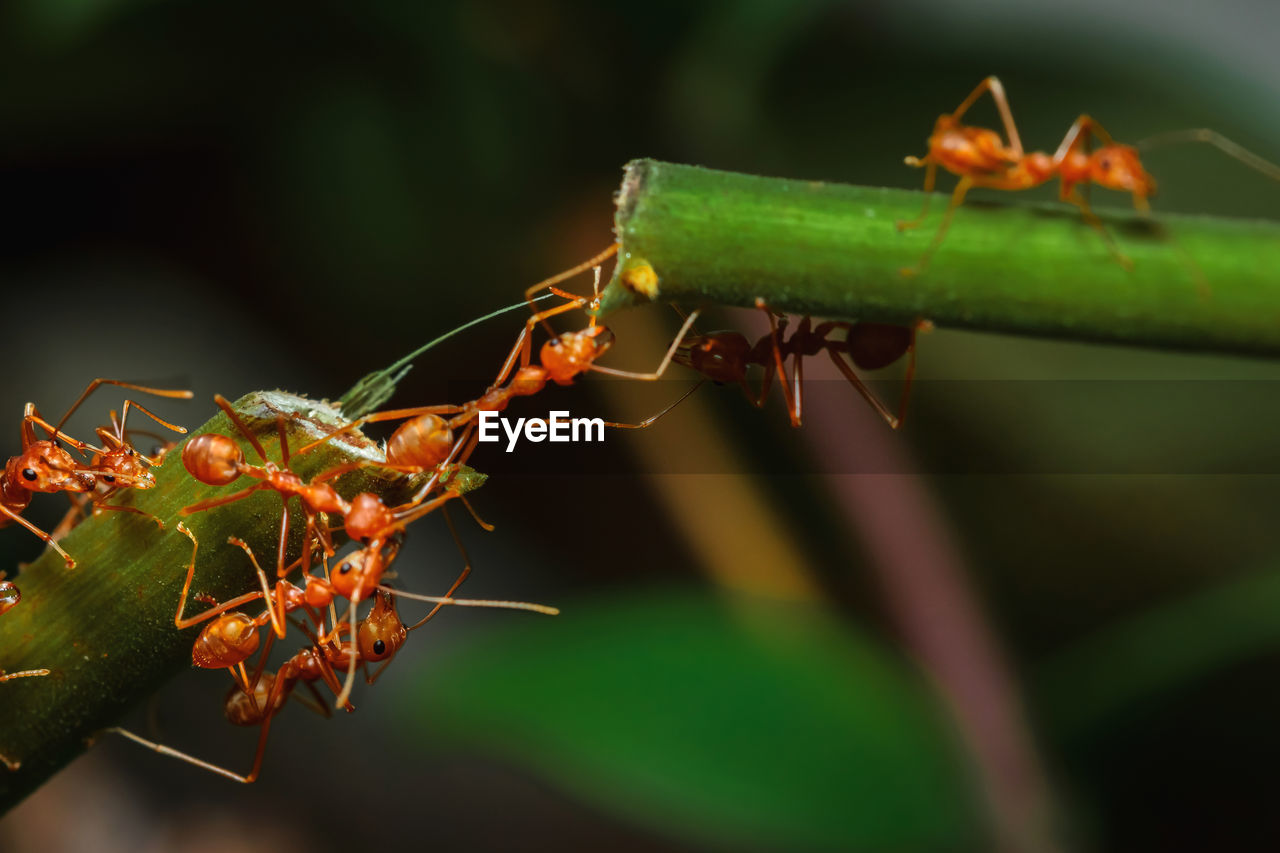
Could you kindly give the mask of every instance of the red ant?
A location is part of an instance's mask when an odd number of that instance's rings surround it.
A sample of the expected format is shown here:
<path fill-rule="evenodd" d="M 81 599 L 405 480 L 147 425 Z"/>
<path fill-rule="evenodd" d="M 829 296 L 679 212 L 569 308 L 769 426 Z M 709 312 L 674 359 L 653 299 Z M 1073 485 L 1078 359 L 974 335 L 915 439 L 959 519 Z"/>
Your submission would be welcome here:
<path fill-rule="evenodd" d="M 690 335 L 680 342 L 673 360 L 702 374 L 705 378 L 718 383 L 738 383 L 755 407 L 764 407 L 775 374 L 781 385 L 792 425 L 800 427 L 802 413 L 803 359 L 825 350 L 835 365 L 863 397 L 893 429 L 899 428 L 905 416 L 909 394 L 915 371 L 915 341 L 917 329 L 931 327 L 925 320 L 908 327 L 866 322 L 824 321 L 814 325 L 811 317 L 803 317 L 790 337 L 786 337 L 786 317 L 773 310 L 760 298 L 755 306 L 768 317 L 771 330 L 753 345 L 740 332 L 726 331 Z M 901 399 L 896 416 L 860 379 L 848 362 L 863 370 L 876 370 L 892 364 L 905 355 L 909 356 Z M 758 392 L 753 392 L 748 382 L 747 372 L 750 365 L 759 365 L 763 372 Z M 790 381 L 786 375 L 785 362 L 789 356 L 792 362 Z M 830 336 L 842 330 L 845 337 L 836 340 Z M 646 426 L 659 416 L 644 421 Z"/>
<path fill-rule="evenodd" d="M 128 430 L 126 425 L 130 406 L 139 409 L 161 425 L 180 434 L 186 434 L 186 429 L 159 419 L 156 415 L 133 401 L 126 400 L 121 415 L 110 411 L 110 427 L 98 427 L 95 431 L 103 447 L 93 455 L 87 468 L 98 476 L 98 482 L 93 492 L 69 493 L 72 505 L 67 514 L 50 535 L 57 541 L 89 515 L 105 510 L 129 512 L 149 518 L 162 530 L 165 524 L 160 518 L 128 505 L 106 503 L 109 499 L 124 487 L 150 489 L 156 484 L 150 468 L 161 466 L 166 455 L 176 444 L 149 432 Z M 128 437 L 132 433 L 146 434 L 160 440 L 150 456 L 137 450 Z"/>
<path fill-rule="evenodd" d="M 952 113 L 940 115 L 928 142 L 929 150 L 924 157 L 906 157 L 907 165 L 927 168 L 924 186 L 926 197 L 921 213 L 915 220 L 897 222 L 900 231 L 918 226 L 927 214 L 938 165 L 959 176 L 945 216 L 931 243 L 915 267 L 902 269 L 904 276 L 923 271 L 948 231 L 954 212 L 972 187 L 1017 191 L 1040 186 L 1057 175 L 1060 179 L 1060 199 L 1078 206 L 1085 220 L 1104 237 L 1112 254 L 1127 269 L 1132 265 L 1127 257 L 1120 253 L 1086 199 L 1075 189 L 1077 184 L 1092 184 L 1132 193 L 1136 209 L 1145 212 L 1150 208 L 1147 200 L 1156 190 L 1155 182 L 1142 166 L 1135 148 L 1115 143 L 1107 132 L 1090 116 L 1079 116 L 1052 157 L 1044 152 L 1024 152 L 1001 82 L 994 75 L 983 80 Z M 961 124 L 962 115 L 985 93 L 989 93 L 997 106 L 1008 141 L 1007 147 L 997 131 Z M 1079 149 L 1087 145 L 1091 134 L 1097 136 L 1104 145 L 1091 153 Z"/>
<path fill-rule="evenodd" d="M 590 259 L 526 289 L 526 300 L 534 306 L 533 294 L 545 289 L 567 300 L 564 304 L 536 312 L 528 318 L 492 385 L 481 397 L 461 405 L 435 405 L 390 410 L 364 415 L 302 449 L 300 453 L 368 423 L 407 419 L 387 441 L 387 461 L 377 466 L 412 474 L 436 470 L 432 483 L 439 479 L 448 465 L 465 463 L 476 446 L 475 421 L 482 411 L 504 411 L 514 397 L 535 395 L 544 390 L 549 382 L 568 386 L 580 375 L 589 371 L 646 381 L 659 380 L 674 358 L 678 345 L 699 314 L 697 310 L 690 314 L 656 370 L 646 373 L 622 370 L 595 363 L 611 346 L 615 338 L 608 328 L 597 322 L 594 310 L 599 304 L 600 264 L 616 254 L 619 247 L 616 243 Z M 556 334 L 547 323 L 550 317 L 589 306 L 592 310 L 586 329 Z M 554 285 L 589 269 L 596 271 L 591 299 L 563 291 Z M 539 364 L 532 364 L 533 329 L 541 323 L 552 335 L 539 350 Z M 607 426 L 631 428 L 639 425 L 606 422 Z M 465 427 L 463 435 L 455 439 L 455 430 Z M 353 463 L 354 468 L 366 463 Z"/>
<path fill-rule="evenodd" d="M 972 187 L 1015 191 L 1037 187 L 1057 176 L 1060 182 L 1059 199 L 1077 206 L 1086 222 L 1102 236 L 1112 256 L 1126 269 L 1132 268 L 1131 260 L 1120 251 L 1077 187 L 1091 185 L 1131 193 L 1135 209 L 1144 214 L 1150 212 L 1149 198 L 1156 193 L 1156 182 L 1141 163 L 1138 149 L 1171 142 L 1205 142 L 1274 179 L 1280 179 L 1280 168 L 1209 129 L 1179 131 L 1147 139 L 1135 146 L 1117 143 L 1094 118 L 1082 113 L 1073 123 L 1053 155 L 1042 152 L 1024 152 L 1002 85 L 993 75 L 982 81 L 953 112 L 939 116 L 928 142 L 929 150 L 924 157 L 906 157 L 907 165 L 927 168 L 924 186 L 926 195 L 921 214 L 914 220 L 897 222 L 899 230 L 917 227 L 926 217 L 938 165 L 960 177 L 938 231 L 916 266 L 902 269 L 904 276 L 922 272 L 944 238 L 955 210 Z M 1007 146 L 995 130 L 964 125 L 959 119 L 985 93 L 990 93 L 1000 114 L 1008 142 Z M 1095 150 L 1089 150 L 1093 137 L 1103 144 Z"/>
<path fill-rule="evenodd" d="M 9 459 L 0 480 L 0 527 L 14 520 L 34 533 L 62 556 L 68 568 L 75 568 L 76 562 L 52 537 L 21 516 L 30 502 L 34 492 L 55 492 L 94 493 L 98 487 L 99 478 L 111 478 L 115 485 L 148 488 L 155 483 L 150 477 L 126 473 L 121 466 L 126 456 L 123 446 L 112 449 L 98 448 L 70 437 L 61 431 L 62 425 L 98 386 L 109 384 L 164 397 L 190 399 L 192 392 L 154 389 L 114 380 L 94 379 L 56 425 L 46 422 L 32 403 L 26 404 L 21 427 L 22 453 Z M 58 441 L 63 441 L 82 453 L 92 452 L 107 460 L 106 467 L 78 465 L 68 451 L 59 446 Z M 37 424 L 49 434 L 49 439 L 36 439 L 35 428 Z M 160 423 L 181 433 L 186 431 L 156 419 Z M 104 504 L 102 508 L 118 508 Z"/>

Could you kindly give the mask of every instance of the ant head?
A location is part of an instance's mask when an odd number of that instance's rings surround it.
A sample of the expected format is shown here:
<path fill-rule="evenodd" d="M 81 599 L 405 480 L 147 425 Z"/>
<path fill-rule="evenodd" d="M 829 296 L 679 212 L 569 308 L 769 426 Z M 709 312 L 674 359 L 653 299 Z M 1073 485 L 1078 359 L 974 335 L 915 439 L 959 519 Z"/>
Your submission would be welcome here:
<path fill-rule="evenodd" d="M 345 531 L 351 539 L 367 544 L 374 539 L 387 534 L 395 520 L 392 510 L 385 505 L 381 499 L 372 493 L 363 492 L 356 495 L 350 502 L 350 508 L 344 520 Z"/>
<path fill-rule="evenodd" d="M 143 458 L 129 444 L 99 455 L 95 458 L 92 467 L 100 480 L 108 485 L 122 484 L 139 489 L 149 489 L 155 486 L 155 480 Z M 123 483 L 118 483 L 118 478 L 123 479 Z"/>
<path fill-rule="evenodd" d="M 205 484 L 217 486 L 230 484 L 239 478 L 244 460 L 243 452 L 237 443 L 229 437 L 219 434 L 209 433 L 193 437 L 183 448 L 182 455 L 183 465 L 193 477 Z"/>
<path fill-rule="evenodd" d="M 20 592 L 17 586 L 9 581 L 0 581 L 0 615 L 11 609 L 19 603 L 21 598 Z"/>
<path fill-rule="evenodd" d="M 6 466 L 6 480 L 29 491 L 48 492 L 66 491 L 75 492 L 91 491 L 97 482 L 91 474 L 85 473 L 68 451 L 51 441 L 42 440 L 34 442 L 20 455 L 10 458 Z"/>
<path fill-rule="evenodd" d="M 603 325 L 594 325 L 577 332 L 567 332 L 545 342 L 540 353 L 540 362 L 556 384 L 567 385 L 578 375 L 588 370 L 594 361 L 610 348 L 614 340 L 613 332 Z"/>
<path fill-rule="evenodd" d="M 224 705 L 224 713 L 228 721 L 235 725 L 244 726 L 253 726 L 261 724 L 269 712 L 267 707 L 276 676 L 267 670 L 260 674 L 251 692 L 247 692 L 239 685 L 233 685 L 227 695 Z"/>
<path fill-rule="evenodd" d="M 382 661 L 394 656 L 407 637 L 407 630 L 399 618 L 392 594 L 379 590 L 373 607 L 365 619 L 360 622 L 357 629 L 357 647 L 362 660 L 370 662 Z"/>
<path fill-rule="evenodd" d="M 868 322 L 859 322 L 849 329 L 846 340 L 849 354 L 855 366 L 864 370 L 876 370 L 892 364 L 904 355 L 910 348 L 912 340 L 912 329 L 908 327 Z"/>
<path fill-rule="evenodd" d="M 259 648 L 259 637 L 258 628 L 253 619 L 243 613 L 233 612 L 220 616 L 204 628 L 193 646 L 192 659 L 195 667 L 217 669 L 238 665 L 252 655 Z"/>
<path fill-rule="evenodd" d="M 367 547 L 347 556 L 330 575 L 330 582 L 334 592 L 339 596 L 352 600 L 358 598 L 363 600 L 372 596 L 389 562 L 385 560 L 379 550 Z"/>
<path fill-rule="evenodd" d="M 1156 190 L 1155 180 L 1143 169 L 1137 150 L 1130 146 L 1111 144 L 1098 149 L 1089 157 L 1089 167 L 1090 179 L 1100 186 L 1115 190 L 1126 191 L 1143 198 L 1154 194 Z"/>
<path fill-rule="evenodd" d="M 751 345 L 744 336 L 736 332 L 722 331 L 699 336 L 687 336 L 680 344 L 673 356 L 673 361 L 691 368 L 715 382 L 739 382 L 746 374 Z"/>

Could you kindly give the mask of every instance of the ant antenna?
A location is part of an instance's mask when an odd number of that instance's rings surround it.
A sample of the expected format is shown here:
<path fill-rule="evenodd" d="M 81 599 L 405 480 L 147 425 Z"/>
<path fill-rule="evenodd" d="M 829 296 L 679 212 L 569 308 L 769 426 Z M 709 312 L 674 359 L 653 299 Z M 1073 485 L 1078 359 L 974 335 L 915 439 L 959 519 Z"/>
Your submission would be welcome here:
<path fill-rule="evenodd" d="M 1274 180 L 1280 181 L 1280 167 L 1243 147 L 1219 133 L 1209 128 L 1194 128 L 1157 134 L 1146 138 L 1136 143 L 1134 147 L 1140 150 L 1148 150 L 1165 145 L 1191 142 L 1208 143 L 1225 154 Z"/>

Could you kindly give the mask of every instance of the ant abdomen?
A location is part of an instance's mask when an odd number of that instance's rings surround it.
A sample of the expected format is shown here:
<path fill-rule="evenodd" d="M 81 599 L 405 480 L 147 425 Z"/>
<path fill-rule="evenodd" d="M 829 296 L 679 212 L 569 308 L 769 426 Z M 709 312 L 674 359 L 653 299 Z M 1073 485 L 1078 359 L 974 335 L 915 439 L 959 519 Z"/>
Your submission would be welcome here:
<path fill-rule="evenodd" d="M 252 726 L 261 724 L 271 711 L 267 708 L 276 678 L 272 673 L 265 671 L 259 675 L 250 694 L 237 684 L 229 690 L 224 707 L 224 715 L 230 723 L 240 726 Z"/>
<path fill-rule="evenodd" d="M 849 327 L 845 343 L 848 353 L 855 366 L 864 370 L 877 370 L 894 363 L 909 351 L 913 342 L 913 331 L 911 327 L 865 322 L 861 322 Z"/>
<path fill-rule="evenodd" d="M 443 418 L 434 414 L 424 414 L 408 421 L 399 427 L 388 440 L 386 454 L 388 463 L 398 466 L 418 466 L 425 470 L 432 468 L 449 457 L 454 441 L 453 432 Z"/>
<path fill-rule="evenodd" d="M 258 626 L 252 618 L 242 613 L 234 612 L 221 616 L 205 627 L 193 645 L 192 658 L 194 665 L 201 668 L 219 669 L 238 665 L 257 651 L 259 644 Z"/>
<path fill-rule="evenodd" d="M 243 452 L 237 443 L 229 437 L 214 432 L 192 437 L 183 448 L 182 459 L 184 466 L 191 475 L 201 482 L 209 485 L 218 486 L 230 484 L 241 476 L 241 467 L 244 460 Z"/>

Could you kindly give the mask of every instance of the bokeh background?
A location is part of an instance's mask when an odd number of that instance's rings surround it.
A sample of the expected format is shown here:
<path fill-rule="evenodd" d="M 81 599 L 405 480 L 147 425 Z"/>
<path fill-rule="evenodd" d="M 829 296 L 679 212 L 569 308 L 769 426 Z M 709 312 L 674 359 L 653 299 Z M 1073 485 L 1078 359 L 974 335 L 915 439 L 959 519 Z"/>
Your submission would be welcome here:
<path fill-rule="evenodd" d="M 352 716 L 327 721 L 291 706 L 273 731 L 263 780 L 247 789 L 120 742 L 104 742 L 0 822 L 4 850 L 333 850 L 369 846 L 487 849 L 1256 850 L 1279 844 L 1280 556 L 1275 365 L 1258 361 L 942 331 L 924 337 L 912 416 L 902 433 L 889 433 L 844 384 L 814 372 L 802 430 L 790 429 L 778 397 L 758 413 L 732 388 L 706 388 L 648 431 L 610 435 L 604 447 L 483 449 L 472 462 L 494 476 L 474 501 L 495 532 L 462 525 L 476 571 L 465 593 L 559 604 L 556 621 L 508 613 L 447 612 L 418 634 Z M 10 224 L 0 231 L 8 373 L 0 405 L 16 421 L 27 399 L 57 414 L 94 375 L 193 387 L 196 402 L 155 408 L 191 426 L 213 414 L 212 395 L 278 387 L 331 397 L 439 333 L 518 298 L 523 287 L 608 245 L 620 166 L 640 155 L 763 174 L 878 185 L 917 186 L 902 156 L 922 153 L 931 124 L 988 73 L 1002 76 L 1027 144 L 1048 149 L 1084 110 L 1122 139 L 1205 125 L 1280 160 L 1280 10 L 1264 2 L 780 2 L 601 4 L 550 0 L 442 2 L 11 0 L 0 14 L 0 179 Z M 1153 151 L 1158 211 L 1270 217 L 1280 208 L 1280 187 L 1206 148 Z M 224 676 L 192 671 L 127 722 L 172 744 L 243 770 L 255 738 L 220 719 Z M 457 337 L 419 360 L 396 404 L 473 398 L 493 375 L 521 320 L 515 313 Z M 650 388 L 590 377 L 526 406 L 638 420 L 684 391 L 689 375 Z M 405 588 L 443 590 L 461 561 L 442 524 L 426 520 L 399 562 Z M 610 319 L 619 337 L 610 364 L 649 370 L 679 321 L 657 306 Z M 0 564 L 10 567 L 39 553 L 36 539 L 12 528 L 0 537 Z M 727 311 L 714 322 L 759 334 L 760 317 Z M 51 497 L 32 509 L 38 523 L 55 524 L 64 504 Z M 118 398 L 106 393 L 79 424 L 86 432 Z"/>

